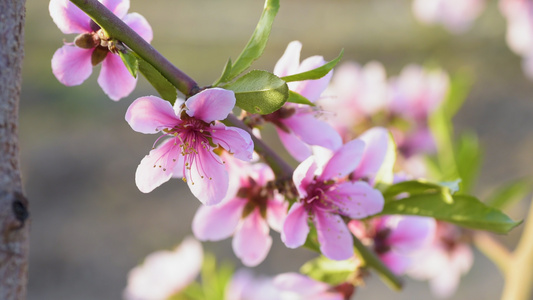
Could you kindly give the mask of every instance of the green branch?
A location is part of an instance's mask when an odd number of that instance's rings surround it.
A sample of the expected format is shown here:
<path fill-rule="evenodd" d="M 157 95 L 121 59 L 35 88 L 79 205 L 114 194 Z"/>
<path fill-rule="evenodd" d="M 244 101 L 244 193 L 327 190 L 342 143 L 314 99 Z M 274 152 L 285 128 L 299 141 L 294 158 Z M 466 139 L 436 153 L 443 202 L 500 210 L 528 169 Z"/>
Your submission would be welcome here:
<path fill-rule="evenodd" d="M 144 60 L 154 67 L 171 83 L 181 92 L 187 97 L 191 96 L 200 91 L 200 89 L 195 81 L 171 63 L 154 48 L 132 29 L 97 0 L 70 0 L 88 15 L 102 28 L 106 31 L 109 37 L 120 41 L 126 45 Z"/>

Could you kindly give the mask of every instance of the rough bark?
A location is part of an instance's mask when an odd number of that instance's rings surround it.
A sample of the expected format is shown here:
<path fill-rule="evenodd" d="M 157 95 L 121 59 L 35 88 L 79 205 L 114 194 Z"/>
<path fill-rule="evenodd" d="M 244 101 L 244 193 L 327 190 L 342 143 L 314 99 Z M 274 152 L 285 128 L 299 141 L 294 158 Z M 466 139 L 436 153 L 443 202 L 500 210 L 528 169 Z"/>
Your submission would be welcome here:
<path fill-rule="evenodd" d="M 29 233 L 28 210 L 28 202 L 23 195 L 19 165 L 19 153 L 17 128 L 18 120 L 18 108 L 21 86 L 21 72 L 24 53 L 24 34 L 25 0 L 0 0 L 0 300 L 26 299 L 26 290 L 28 263 Z"/>

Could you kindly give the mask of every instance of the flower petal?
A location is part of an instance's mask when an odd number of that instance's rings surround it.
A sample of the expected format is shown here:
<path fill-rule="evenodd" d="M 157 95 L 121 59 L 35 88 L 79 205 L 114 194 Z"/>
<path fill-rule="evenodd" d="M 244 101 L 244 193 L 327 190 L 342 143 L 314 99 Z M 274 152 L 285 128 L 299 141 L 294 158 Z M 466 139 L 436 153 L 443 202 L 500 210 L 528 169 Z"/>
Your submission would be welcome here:
<path fill-rule="evenodd" d="M 283 291 L 289 291 L 293 292 L 298 295 L 305 296 L 311 296 L 323 292 L 327 291 L 331 287 L 327 284 L 322 282 L 316 281 L 306 276 L 296 273 L 284 273 L 280 274 L 273 278 L 274 285 L 278 288 Z"/>
<path fill-rule="evenodd" d="M 379 190 L 374 189 L 365 182 L 359 181 L 357 182 L 345 182 L 338 185 L 335 190 L 328 192 L 328 197 L 335 200 L 337 205 L 339 208 L 339 213 L 354 219 L 361 219 L 371 215 L 377 214 L 383 210 L 384 202 L 383 196 Z"/>
<path fill-rule="evenodd" d="M 128 96 L 135 88 L 137 79 L 133 77 L 124 64 L 119 55 L 109 53 L 102 63 L 101 71 L 98 78 L 98 83 L 103 90 L 112 100 L 117 101 L 124 97 Z"/>
<path fill-rule="evenodd" d="M 315 172 L 317 167 L 314 161 L 314 157 L 310 157 L 301 163 L 300 163 L 293 173 L 293 181 L 296 187 L 301 198 L 305 198 L 307 195 L 307 190 L 306 192 L 307 187 L 313 180 Z"/>
<path fill-rule="evenodd" d="M 307 236 L 309 232 L 309 226 L 307 222 L 308 218 L 308 213 L 306 209 L 302 203 L 294 203 L 290 209 L 283 225 L 283 229 L 281 233 L 281 238 L 287 247 L 292 248 L 297 248 L 301 246 L 305 243 Z"/>
<path fill-rule="evenodd" d="M 420 249 L 434 237 L 436 228 L 436 224 L 435 219 L 425 217 L 411 216 L 389 216 L 387 222 L 388 225 L 392 220 L 392 227 L 386 226 L 392 229 L 391 233 L 387 238 L 388 244 L 396 250 L 404 254 Z"/>
<path fill-rule="evenodd" d="M 343 177 L 354 171 L 359 164 L 365 147 L 365 143 L 361 140 L 355 139 L 346 144 L 336 151 L 324 168 L 323 172 L 319 177 L 320 180 L 326 180 Z"/>
<path fill-rule="evenodd" d="M 412 260 L 410 257 L 397 253 L 393 251 L 389 251 L 379 256 L 382 261 L 393 273 L 397 275 L 401 275 L 405 273 L 408 267 L 412 264 Z"/>
<path fill-rule="evenodd" d="M 169 102 L 154 96 L 144 96 L 136 99 L 129 107 L 126 113 L 125 119 L 131 127 L 134 130 L 141 133 L 150 134 L 160 132 L 164 129 L 171 128 L 175 125 L 180 123 L 181 121 L 174 113 L 173 107 Z"/>
<path fill-rule="evenodd" d="M 309 157 L 312 153 L 310 147 L 299 139 L 296 135 L 292 133 L 288 133 L 276 127 L 276 131 L 277 131 L 280 139 L 283 144 L 288 152 L 298 161 L 302 161 Z"/>
<path fill-rule="evenodd" d="M 73 46 L 65 45 L 55 52 L 51 61 L 53 73 L 61 83 L 67 86 L 72 86 L 79 85 L 85 81 L 90 76 L 92 72 L 91 56 L 93 51 L 92 49 L 84 49 Z"/>
<path fill-rule="evenodd" d="M 186 111 L 189 116 L 194 117 L 208 123 L 218 120 L 224 120 L 235 106 L 236 100 L 234 92 L 232 91 L 219 88 L 212 88 L 204 90 L 188 99 L 185 103 L 188 110 Z"/>
<path fill-rule="evenodd" d="M 316 226 L 318 239 L 321 251 L 325 257 L 335 260 L 343 260 L 351 258 L 354 254 L 353 245 L 353 239 L 345 223 L 339 215 L 334 214 L 317 210 L 315 213 L 314 220 Z"/>
<path fill-rule="evenodd" d="M 99 0 L 103 5 L 111 11 L 118 17 L 122 20 L 126 15 L 126 14 L 129 9 L 130 5 L 130 1 L 128 0 Z"/>
<path fill-rule="evenodd" d="M 272 245 L 272 239 L 269 233 L 269 226 L 261 216 L 258 209 L 255 209 L 252 213 L 245 218 L 237 227 L 232 243 L 233 249 L 237 257 L 241 259 L 242 262 L 245 266 L 252 267 L 256 266 L 262 262 L 266 257 Z"/>
<path fill-rule="evenodd" d="M 52 18 L 57 27 L 65 34 L 92 32 L 90 25 L 90 17 L 86 14 L 74 4 L 68 0 L 51 0 L 49 6 L 49 11 Z"/>
<path fill-rule="evenodd" d="M 217 124 L 210 127 L 212 140 L 216 144 L 218 144 L 228 151 L 229 153 L 234 155 L 237 159 L 248 161 L 252 160 L 253 153 L 254 149 L 254 145 L 252 140 L 250 134 L 244 130 L 236 127 L 228 127 L 223 124 Z"/>
<path fill-rule="evenodd" d="M 146 41 L 149 43 L 152 41 L 153 37 L 153 32 L 151 26 L 143 16 L 137 13 L 131 13 L 126 15 L 123 19 L 124 22 L 137 33 Z"/>
<path fill-rule="evenodd" d="M 179 155 L 180 153 L 180 148 L 175 143 L 174 139 L 168 139 L 142 159 L 136 171 L 135 178 L 137 186 L 141 192 L 146 193 L 150 192 L 163 183 L 169 180 L 172 176 L 173 172 L 178 166 L 182 166 L 183 162 L 183 157 Z"/>
<path fill-rule="evenodd" d="M 275 66 L 273 73 L 279 77 L 295 74 L 297 71 L 300 64 L 300 55 L 302 44 L 298 41 L 292 41 L 288 46 L 282 56 L 278 61 Z"/>
<path fill-rule="evenodd" d="M 270 227 L 274 230 L 279 232 L 282 230 L 284 221 L 287 216 L 288 202 L 284 201 L 283 197 L 275 197 L 275 198 L 268 201 L 267 204 L 267 221 Z"/>
<path fill-rule="evenodd" d="M 193 219 L 192 228 L 194 235 L 199 239 L 203 241 L 218 241 L 229 237 L 234 233 L 241 218 L 244 206 L 247 202 L 238 198 L 234 198 L 225 202 L 212 206 L 201 206 L 197 211 Z"/>
<path fill-rule="evenodd" d="M 317 101 L 328 86 L 331 80 L 333 73 L 331 70 L 328 74 L 319 79 L 313 80 L 308 80 L 293 82 L 288 83 L 290 90 L 300 94 L 305 97 L 312 102 Z M 303 60 L 296 73 L 306 72 L 319 67 L 326 63 L 322 56 L 313 56 Z"/>
<path fill-rule="evenodd" d="M 305 112 L 303 113 L 298 113 L 289 118 L 282 120 L 283 124 L 287 126 L 293 133 L 305 143 L 309 145 L 315 145 L 324 147 L 332 150 L 336 150 L 340 148 L 342 144 L 342 139 L 336 130 L 327 123 L 321 120 L 319 120 L 311 113 Z"/>
<path fill-rule="evenodd" d="M 228 174 L 220 157 L 211 150 L 203 147 L 199 147 L 196 149 L 197 153 L 193 159 L 186 158 L 187 161 L 191 161 L 189 169 L 184 172 L 187 183 L 191 191 L 200 201 L 206 205 L 215 205 L 221 202 L 227 194 L 229 183 Z"/>
<path fill-rule="evenodd" d="M 376 127 L 368 130 L 362 134 L 359 138 L 365 142 L 365 148 L 360 163 L 353 174 L 355 179 L 366 178 L 373 184 L 373 180 L 378 173 L 385 160 L 388 150 L 391 145 L 389 145 L 389 132 L 384 128 Z M 390 171 L 392 174 L 392 165 Z"/>

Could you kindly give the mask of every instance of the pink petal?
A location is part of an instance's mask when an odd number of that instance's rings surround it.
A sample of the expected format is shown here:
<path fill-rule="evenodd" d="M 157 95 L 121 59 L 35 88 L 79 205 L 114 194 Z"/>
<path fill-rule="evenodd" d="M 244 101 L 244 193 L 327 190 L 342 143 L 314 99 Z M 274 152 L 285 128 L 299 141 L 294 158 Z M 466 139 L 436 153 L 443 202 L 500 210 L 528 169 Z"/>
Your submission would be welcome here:
<path fill-rule="evenodd" d="M 175 139 L 168 139 L 142 159 L 136 171 L 135 178 L 137 186 L 141 192 L 146 193 L 150 192 L 163 183 L 169 180 L 172 176 L 173 172 L 177 166 L 181 166 L 183 169 L 183 158 L 180 154 L 181 149 L 175 143 Z"/>
<path fill-rule="evenodd" d="M 235 127 L 227 127 L 223 124 L 218 124 L 210 127 L 211 131 L 211 136 L 214 143 L 219 145 L 226 149 L 229 153 L 234 155 L 237 159 L 248 161 L 252 160 L 254 145 L 252 140 L 250 134 L 242 129 Z"/>
<path fill-rule="evenodd" d="M 236 102 L 235 96 L 233 91 L 217 88 L 213 88 L 204 90 L 188 99 L 185 103 L 188 110 L 186 111 L 189 116 L 194 117 L 208 123 L 218 120 L 225 120 L 234 107 Z"/>
<path fill-rule="evenodd" d="M 93 67 L 91 61 L 92 49 L 84 49 L 73 46 L 65 45 L 55 52 L 51 61 L 53 73 L 61 83 L 67 86 L 72 86 L 79 85 L 82 83 L 91 75 Z"/>
<path fill-rule="evenodd" d="M 310 157 L 301 163 L 300 163 L 293 173 L 293 181 L 298 191 L 301 198 L 304 198 L 308 195 L 306 190 L 308 185 L 312 182 L 314 178 L 314 174 L 317 168 L 313 157 Z"/>
<path fill-rule="evenodd" d="M 289 153 L 298 161 L 302 161 L 309 157 L 312 153 L 311 152 L 311 148 L 306 144 L 300 140 L 297 136 L 292 133 L 288 133 L 276 127 L 276 131 L 277 131 L 281 141 Z"/>
<path fill-rule="evenodd" d="M 175 125 L 180 123 L 181 121 L 174 113 L 173 107 L 169 102 L 154 96 L 145 96 L 137 99 L 130 105 L 126 113 L 125 119 L 132 128 L 134 130 L 141 133 L 150 134 L 156 133 L 167 128 L 171 128 Z"/>
<path fill-rule="evenodd" d="M 122 20 L 145 40 L 150 43 L 152 41 L 153 37 L 153 32 L 151 26 L 143 16 L 137 13 L 130 13 L 125 16 Z"/>
<path fill-rule="evenodd" d="M 434 237 L 436 228 L 436 224 L 435 220 L 431 218 L 412 216 L 391 216 L 390 219 L 398 219 L 393 221 L 394 227 L 386 226 L 393 229 L 387 239 L 389 244 L 396 250 L 404 254 L 420 249 Z"/>
<path fill-rule="evenodd" d="M 235 198 L 213 206 L 201 206 L 197 211 L 193 219 L 192 228 L 194 235 L 199 239 L 203 241 L 218 241 L 230 237 L 234 232 L 241 218 L 244 206 L 247 202 L 239 198 Z"/>
<path fill-rule="evenodd" d="M 130 74 L 119 55 L 109 53 L 102 63 L 101 71 L 98 79 L 98 83 L 103 90 L 112 100 L 117 101 L 124 97 L 128 96 L 134 89 L 136 84 L 137 79 Z"/>
<path fill-rule="evenodd" d="M 345 223 L 339 215 L 321 211 L 316 211 L 314 221 L 316 226 L 318 239 L 321 251 L 325 257 L 335 260 L 343 260 L 351 258 L 354 254 L 353 245 L 353 239 Z"/>
<path fill-rule="evenodd" d="M 237 257 L 239 257 L 244 265 L 250 267 L 256 266 L 265 259 L 272 245 L 272 239 L 269 234 L 269 227 L 265 221 L 260 215 L 259 210 L 255 209 L 252 213 L 245 218 L 239 225 L 235 233 L 232 243 L 233 249 Z"/>
<path fill-rule="evenodd" d="M 346 182 L 338 185 L 335 190 L 328 192 L 329 198 L 334 199 L 340 208 L 338 213 L 355 219 L 361 219 L 378 213 L 383 210 L 384 202 L 383 196 L 379 190 L 374 189 L 365 182 L 359 181 L 357 182 Z"/>
<path fill-rule="evenodd" d="M 319 79 L 313 80 L 309 80 L 294 82 L 290 82 L 289 85 L 290 90 L 298 93 L 305 97 L 312 102 L 317 101 L 328 86 L 331 80 L 333 72 L 331 71 L 323 77 Z M 313 56 L 304 60 L 298 68 L 297 73 L 305 72 L 320 67 L 326 63 L 322 56 Z"/>
<path fill-rule="evenodd" d="M 126 15 L 126 14 L 129 9 L 130 5 L 130 1 L 128 0 L 99 0 L 103 5 L 111 11 L 118 17 L 122 20 Z"/>
<path fill-rule="evenodd" d="M 291 131 L 305 143 L 309 145 L 315 145 L 324 147 L 332 150 L 336 150 L 342 146 L 342 139 L 335 129 L 325 122 L 317 119 L 312 113 L 297 113 L 291 117 L 283 120 L 283 124 L 287 126 Z"/>
<path fill-rule="evenodd" d="M 288 202 L 284 201 L 283 197 L 275 197 L 277 198 L 267 201 L 267 221 L 269 225 L 272 229 L 276 231 L 281 232 L 285 219 L 287 216 Z"/>
<path fill-rule="evenodd" d="M 328 290 L 331 287 L 327 284 L 322 282 L 316 281 L 306 276 L 296 273 L 283 273 L 278 275 L 273 279 L 274 285 L 278 288 L 283 291 L 289 291 L 293 292 L 298 295 L 305 296 L 309 296 L 323 292 Z"/>
<path fill-rule="evenodd" d="M 353 174 L 355 179 L 368 178 L 372 182 L 375 177 L 378 173 L 385 160 L 389 146 L 389 132 L 384 128 L 376 127 L 366 131 L 358 138 L 365 142 L 365 148 L 359 165 Z"/>
<path fill-rule="evenodd" d="M 380 258 L 383 262 L 393 273 L 397 275 L 401 275 L 404 274 L 408 267 L 412 264 L 412 259 L 407 256 L 396 253 L 392 251 L 389 251 L 381 255 L 379 255 Z"/>
<path fill-rule="evenodd" d="M 297 248 L 301 246 L 305 243 L 307 236 L 309 232 L 309 226 L 307 222 L 308 218 L 308 213 L 306 209 L 302 203 L 297 202 L 293 204 L 289 211 L 287 216 L 283 225 L 283 229 L 281 233 L 281 238 L 287 247 L 292 248 Z"/>
<path fill-rule="evenodd" d="M 302 44 L 298 41 L 294 41 L 289 44 L 281 58 L 278 61 L 275 66 L 273 73 L 279 77 L 295 74 L 297 72 L 300 62 L 299 63 Z"/>
<path fill-rule="evenodd" d="M 196 149 L 198 152 L 191 163 L 190 170 L 185 170 L 184 172 L 187 183 L 191 191 L 200 201 L 206 205 L 217 205 L 226 195 L 229 184 L 228 174 L 220 157 L 213 152 L 212 150 L 201 147 Z"/>
<path fill-rule="evenodd" d="M 359 164 L 362 157 L 365 145 L 363 141 L 358 139 L 354 139 L 343 146 L 338 150 L 334 154 L 324 168 L 323 172 L 319 177 L 320 180 L 327 180 L 332 179 L 337 177 L 340 178 L 346 176 L 350 173 L 354 171 Z"/>
<path fill-rule="evenodd" d="M 52 18 L 57 27 L 65 34 L 92 32 L 90 25 L 90 18 L 84 12 L 71 2 L 68 0 L 51 0 L 49 6 L 49 11 Z"/>

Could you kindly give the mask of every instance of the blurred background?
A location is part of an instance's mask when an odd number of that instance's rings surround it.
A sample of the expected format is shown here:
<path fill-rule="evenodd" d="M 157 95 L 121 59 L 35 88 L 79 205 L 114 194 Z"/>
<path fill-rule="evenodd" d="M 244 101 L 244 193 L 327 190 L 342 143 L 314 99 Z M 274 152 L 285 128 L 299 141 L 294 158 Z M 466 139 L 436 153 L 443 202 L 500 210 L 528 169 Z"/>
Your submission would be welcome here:
<path fill-rule="evenodd" d="M 95 82 L 100 68 L 96 68 L 89 80 L 79 87 L 65 87 L 58 82 L 51 72 L 50 59 L 65 38 L 70 43 L 75 36 L 63 36 L 48 14 L 48 1 L 27 1 L 26 44 L 20 117 L 21 161 L 26 192 L 31 203 L 31 241 L 29 299 L 120 299 L 129 271 L 153 251 L 172 248 L 191 233 L 190 224 L 199 204 L 181 180 L 170 181 L 148 195 L 140 193 L 134 183 L 135 168 L 154 143 L 155 136 L 135 133 L 123 119 L 127 108 L 136 97 L 157 93 L 142 78 L 133 94 L 119 102 L 110 101 Z M 423 26 L 413 18 L 410 0 L 283 0 L 264 56 L 254 64 L 254 68 L 271 70 L 289 42 L 296 39 L 303 43 L 302 58 L 321 53 L 329 61 L 344 47 L 344 59 L 362 63 L 374 60 L 384 63 L 389 77 L 397 74 L 407 64 L 437 64 L 450 73 L 466 68 L 475 75 L 475 83 L 465 104 L 455 119 L 457 133 L 469 128 L 477 133 L 485 150 L 484 163 L 476 190 L 479 197 L 486 195 L 496 186 L 510 180 L 530 175 L 533 167 L 533 83 L 525 78 L 520 67 L 521 59 L 510 51 L 505 43 L 505 22 L 498 10 L 496 1 L 489 0 L 485 11 L 468 32 L 454 36 L 439 26 Z M 236 58 L 252 33 L 263 7 L 263 1 L 217 0 L 141 1 L 132 0 L 130 12 L 140 12 L 150 23 L 154 32 L 153 46 L 202 85 L 208 85 L 218 77 L 228 57 Z M 462 281 L 454 299 L 499 299 L 503 279 L 493 264 L 476 251 L 474 267 Z M 290 250 L 283 246 L 277 233 L 273 233 L 274 245 L 268 257 L 254 272 L 267 275 L 296 270 L 314 254 L 304 249 Z M 357 299 L 432 299 L 427 283 L 408 280 L 404 292 L 392 292 L 374 274 L 366 286 L 356 290 Z M 218 259 L 240 264 L 232 252 L 229 239 L 218 243 L 204 243 L 205 250 L 216 252 Z M 517 228 L 508 237 L 497 237 L 509 246 L 514 246 L 521 230 Z M 509 213 L 514 219 L 523 218 L 524 201 Z M 274 147 L 279 147 L 279 141 L 272 140 Z"/>

